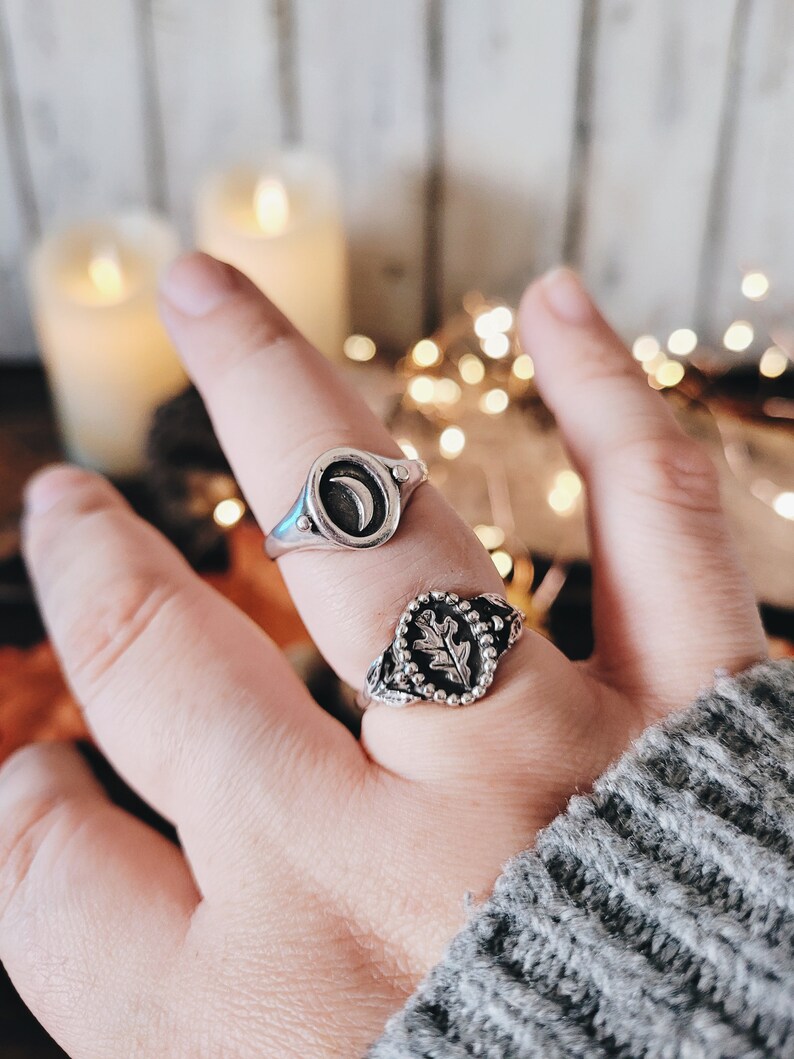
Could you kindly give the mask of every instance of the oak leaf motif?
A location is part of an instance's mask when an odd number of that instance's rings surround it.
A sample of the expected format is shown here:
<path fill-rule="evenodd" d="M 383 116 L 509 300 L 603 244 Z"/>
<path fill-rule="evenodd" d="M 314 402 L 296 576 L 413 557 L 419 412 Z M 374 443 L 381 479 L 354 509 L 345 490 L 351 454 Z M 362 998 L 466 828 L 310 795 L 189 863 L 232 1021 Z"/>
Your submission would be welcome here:
<path fill-rule="evenodd" d="M 422 636 L 414 641 L 413 648 L 431 656 L 430 669 L 442 672 L 453 682 L 461 685 L 468 690 L 472 687 L 471 671 L 467 663 L 471 647 L 470 641 L 464 639 L 456 640 L 455 636 L 459 628 L 458 622 L 448 615 L 440 623 L 432 610 L 428 609 L 418 616 L 415 623 Z"/>

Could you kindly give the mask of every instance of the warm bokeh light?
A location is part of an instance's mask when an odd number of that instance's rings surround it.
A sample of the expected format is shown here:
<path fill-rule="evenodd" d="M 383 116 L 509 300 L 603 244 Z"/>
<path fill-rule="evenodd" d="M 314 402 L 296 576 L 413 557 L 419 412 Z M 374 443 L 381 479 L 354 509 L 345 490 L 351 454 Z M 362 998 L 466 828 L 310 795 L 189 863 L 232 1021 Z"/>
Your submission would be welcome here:
<path fill-rule="evenodd" d="M 215 507 L 213 513 L 214 520 L 218 526 L 227 529 L 232 527 L 240 521 L 245 513 L 245 504 L 238 498 L 227 498 L 220 501 Z"/>
<path fill-rule="evenodd" d="M 412 351 L 411 356 L 414 363 L 419 367 L 431 367 L 439 363 L 442 357 L 441 352 L 437 344 L 432 339 L 426 338 L 416 343 Z"/>
<path fill-rule="evenodd" d="M 366 362 L 372 360 L 376 353 L 376 346 L 373 340 L 367 336 L 359 334 L 353 334 L 346 339 L 343 345 L 343 350 L 346 357 L 352 361 L 359 362 Z"/>
<path fill-rule="evenodd" d="M 464 382 L 470 385 L 474 385 L 480 383 L 483 379 L 485 375 L 485 367 L 482 361 L 474 354 L 466 353 L 460 359 L 458 363 L 458 370 Z"/>
<path fill-rule="evenodd" d="M 670 353 L 680 356 L 685 356 L 693 352 L 697 345 L 698 340 L 695 332 L 689 328 L 680 328 L 673 331 L 668 338 L 667 347 Z"/>
<path fill-rule="evenodd" d="M 459 385 L 453 380 L 449 378 L 442 378 L 435 381 L 434 398 L 435 403 L 443 405 L 455 405 L 460 399 L 462 394 Z"/>
<path fill-rule="evenodd" d="M 549 505 L 555 513 L 562 515 L 568 515 L 572 513 L 576 504 L 576 497 L 567 490 L 556 484 L 550 491 L 547 498 Z"/>
<path fill-rule="evenodd" d="M 120 299 L 124 294 L 126 284 L 118 250 L 113 246 L 100 249 L 92 256 L 88 264 L 88 272 L 90 280 L 102 298 L 112 301 Z"/>
<path fill-rule="evenodd" d="M 425 404 L 433 401 L 435 394 L 435 381 L 427 375 L 418 375 L 411 379 L 408 385 L 408 392 L 412 399 L 420 404 Z"/>
<path fill-rule="evenodd" d="M 632 348 L 632 352 L 634 359 L 640 362 L 645 362 L 650 360 L 658 354 L 660 350 L 660 346 L 658 340 L 652 335 L 646 334 L 638 337 L 634 342 Z"/>
<path fill-rule="evenodd" d="M 505 551 L 500 549 L 495 551 L 491 554 L 491 558 L 500 576 L 504 579 L 508 577 L 513 572 L 513 558 Z"/>
<path fill-rule="evenodd" d="M 759 370 L 761 375 L 767 378 L 776 378 L 782 375 L 786 370 L 789 364 L 789 360 L 783 350 L 775 346 L 771 346 L 765 351 L 760 359 L 759 366 Z"/>
<path fill-rule="evenodd" d="M 464 431 L 459 426 L 449 426 L 442 431 L 439 440 L 439 450 L 442 456 L 448 459 L 453 459 L 460 455 L 465 446 L 466 440 Z"/>
<path fill-rule="evenodd" d="M 535 371 L 534 363 L 531 357 L 527 354 L 520 354 L 515 360 L 512 366 L 512 371 L 515 376 L 522 380 L 530 380 L 534 377 Z"/>
<path fill-rule="evenodd" d="M 565 469 L 557 473 L 555 480 L 555 488 L 560 489 L 566 492 L 574 499 L 582 494 L 583 486 L 581 478 L 576 472 L 570 469 Z"/>
<path fill-rule="evenodd" d="M 497 332 L 506 332 L 513 326 L 513 313 L 509 307 L 502 305 L 492 309 L 490 313 L 490 324 Z"/>
<path fill-rule="evenodd" d="M 254 210 L 257 222 L 262 232 L 270 237 L 281 234 L 287 226 L 289 219 L 289 201 L 286 189 L 279 179 L 266 177 L 259 180 L 254 191 Z"/>
<path fill-rule="evenodd" d="M 743 352 L 753 343 L 754 333 L 752 325 L 748 321 L 738 320 L 731 323 L 725 332 L 723 339 L 724 346 L 729 350 L 736 352 Z"/>
<path fill-rule="evenodd" d="M 772 505 L 776 513 L 783 518 L 794 521 L 794 492 L 780 492 L 775 498 Z"/>
<path fill-rule="evenodd" d="M 502 413 L 507 409 L 509 402 L 509 398 L 507 392 L 500 388 L 495 388 L 486 392 L 481 398 L 479 404 L 480 410 L 491 415 L 497 415 Z"/>
<path fill-rule="evenodd" d="M 498 328 L 495 326 L 490 309 L 477 314 L 473 325 L 475 333 L 479 339 L 484 339 L 498 332 Z"/>
<path fill-rule="evenodd" d="M 663 364 L 659 366 L 655 373 L 654 377 L 657 383 L 662 387 L 672 387 L 677 385 L 684 378 L 685 372 L 684 366 L 680 362 L 668 360 Z"/>
<path fill-rule="evenodd" d="M 659 350 L 654 356 L 641 362 L 642 367 L 645 372 L 650 375 L 654 375 L 657 370 L 669 360 L 663 351 Z"/>
<path fill-rule="evenodd" d="M 505 333 L 497 332 L 488 336 L 482 340 L 481 345 L 484 353 L 492 359 L 501 359 L 509 353 L 510 349 L 510 339 Z"/>
<path fill-rule="evenodd" d="M 405 456 L 409 459 L 419 459 L 419 454 L 417 448 L 409 439 L 402 438 L 397 439 L 397 443 Z"/>
<path fill-rule="evenodd" d="M 742 294 L 750 300 L 755 301 L 763 300 L 768 295 L 770 286 L 768 278 L 762 271 L 755 270 L 747 272 L 742 279 L 741 288 Z"/>
<path fill-rule="evenodd" d="M 483 546 L 490 551 L 499 547 L 504 543 L 505 537 L 504 531 L 496 525 L 480 524 L 474 527 L 474 531 Z"/>

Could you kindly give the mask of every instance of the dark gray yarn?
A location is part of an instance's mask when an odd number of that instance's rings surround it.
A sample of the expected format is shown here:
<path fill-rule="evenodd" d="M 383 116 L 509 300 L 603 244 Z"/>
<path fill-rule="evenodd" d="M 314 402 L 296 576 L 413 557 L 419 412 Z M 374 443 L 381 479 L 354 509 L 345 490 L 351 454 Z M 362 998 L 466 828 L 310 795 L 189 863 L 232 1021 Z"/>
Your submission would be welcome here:
<path fill-rule="evenodd" d="M 510 1059 L 605 1056 L 704 1059 L 728 1057 L 794 1057 L 794 661 L 761 663 L 735 678 L 722 676 L 688 708 L 651 729 L 595 784 L 592 795 L 574 797 L 565 812 L 540 834 L 535 847 L 510 861 L 490 900 L 483 905 L 369 1054 L 370 1059 Z"/>

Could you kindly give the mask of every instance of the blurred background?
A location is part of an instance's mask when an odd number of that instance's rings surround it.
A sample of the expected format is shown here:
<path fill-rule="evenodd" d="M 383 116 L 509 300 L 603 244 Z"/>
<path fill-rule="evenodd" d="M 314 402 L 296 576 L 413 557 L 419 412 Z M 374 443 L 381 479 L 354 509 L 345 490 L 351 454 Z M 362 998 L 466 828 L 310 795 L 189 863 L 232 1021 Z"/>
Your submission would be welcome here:
<path fill-rule="evenodd" d="M 156 316 L 156 275 L 179 248 L 198 244 L 243 267 L 342 370 L 386 422 L 408 456 L 427 459 L 433 479 L 475 529 L 528 622 L 573 658 L 587 657 L 592 645 L 585 488 L 534 385 L 534 364 L 515 334 L 514 307 L 527 280 L 563 260 L 579 269 L 644 370 L 688 431 L 706 445 L 720 470 L 725 506 L 756 588 L 773 655 L 794 654 L 794 249 L 794 4 L 782 0 L 153 0 L 0 0 L 0 759 L 32 739 L 76 739 L 116 800 L 167 832 L 104 763 L 58 670 L 19 553 L 22 484 L 39 465 L 65 456 L 110 474 L 138 510 L 172 539 L 202 576 L 270 631 L 324 706 L 355 730 L 359 719 L 352 698 L 318 658 L 283 586 L 195 391 L 189 387 Z M 0 969 L 0 1057 L 62 1056 L 24 1008 Z"/>
<path fill-rule="evenodd" d="M 329 157 L 336 169 L 351 252 L 352 326 L 401 349 L 439 322 L 471 287 L 513 300 L 528 277 L 563 259 L 578 265 L 623 334 L 665 333 L 685 325 L 715 344 L 739 309 L 741 270 L 762 268 L 774 284 L 775 300 L 759 310 L 765 321 L 787 320 L 794 305 L 794 214 L 790 200 L 794 168 L 789 132 L 794 115 L 794 8 L 785 0 L 554 0 L 224 0 L 0 0 L 0 143 L 0 353 L 9 358 L 35 351 L 24 286 L 26 250 L 41 231 L 70 220 L 144 203 L 175 218 L 186 244 L 192 237 L 192 202 L 197 179 L 207 171 L 285 144 L 300 143 Z"/>

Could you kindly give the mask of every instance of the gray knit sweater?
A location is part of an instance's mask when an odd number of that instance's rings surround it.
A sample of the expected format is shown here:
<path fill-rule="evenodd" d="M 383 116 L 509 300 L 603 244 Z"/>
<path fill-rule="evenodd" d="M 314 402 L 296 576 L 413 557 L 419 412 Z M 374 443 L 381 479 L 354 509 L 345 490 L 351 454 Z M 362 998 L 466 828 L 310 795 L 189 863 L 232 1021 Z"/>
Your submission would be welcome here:
<path fill-rule="evenodd" d="M 647 732 L 595 785 L 592 795 L 574 797 L 566 811 L 539 835 L 535 847 L 512 860 L 485 902 L 370 1053 L 371 1059 L 508 1059 L 576 1057 L 794 1057 L 794 661 L 762 663 L 735 678 L 722 677 L 692 705 Z"/>

